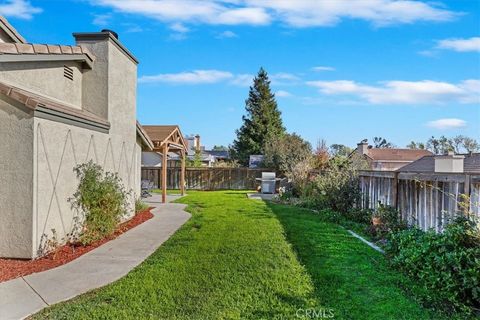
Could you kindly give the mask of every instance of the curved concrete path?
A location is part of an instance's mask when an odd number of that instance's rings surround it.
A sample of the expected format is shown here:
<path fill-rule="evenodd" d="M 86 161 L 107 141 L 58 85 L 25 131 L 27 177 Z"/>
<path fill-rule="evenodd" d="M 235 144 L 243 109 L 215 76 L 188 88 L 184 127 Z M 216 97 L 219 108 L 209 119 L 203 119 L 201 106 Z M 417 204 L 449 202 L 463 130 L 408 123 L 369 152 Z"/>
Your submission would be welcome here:
<path fill-rule="evenodd" d="M 0 320 L 11 320 L 22 319 L 50 305 L 73 298 L 78 295 L 106 285 L 124 276 L 148 257 L 179 228 L 190 218 L 190 214 L 184 211 L 185 205 L 172 203 L 162 204 L 157 194 L 145 201 L 156 208 L 152 210 L 154 217 L 115 239 L 95 249 L 67 264 L 56 268 L 0 283 Z M 168 201 L 179 197 L 171 196 Z"/>

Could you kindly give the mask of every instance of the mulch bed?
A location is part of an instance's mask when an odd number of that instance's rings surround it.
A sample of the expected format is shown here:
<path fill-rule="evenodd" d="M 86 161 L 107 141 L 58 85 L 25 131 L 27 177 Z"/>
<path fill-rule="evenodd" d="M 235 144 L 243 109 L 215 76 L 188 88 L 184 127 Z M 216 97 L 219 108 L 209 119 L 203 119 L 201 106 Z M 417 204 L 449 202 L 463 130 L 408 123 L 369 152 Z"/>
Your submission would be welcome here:
<path fill-rule="evenodd" d="M 10 259 L 0 258 L 0 282 L 2 282 L 24 276 L 34 273 L 43 271 L 57 267 L 67 263 L 100 246 L 107 242 L 116 238 L 120 235 L 131 229 L 152 218 L 151 208 L 138 213 L 131 219 L 119 225 L 116 231 L 110 236 L 104 239 L 94 242 L 89 245 L 85 246 L 69 243 L 63 246 L 59 247 L 56 251 L 35 260 L 15 259 Z"/>

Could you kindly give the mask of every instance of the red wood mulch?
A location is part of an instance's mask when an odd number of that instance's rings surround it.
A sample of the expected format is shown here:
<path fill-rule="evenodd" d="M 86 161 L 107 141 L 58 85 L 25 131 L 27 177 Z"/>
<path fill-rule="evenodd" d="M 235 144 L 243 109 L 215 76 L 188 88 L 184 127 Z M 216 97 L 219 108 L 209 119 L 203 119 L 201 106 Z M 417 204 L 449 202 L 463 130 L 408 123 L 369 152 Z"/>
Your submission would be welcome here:
<path fill-rule="evenodd" d="M 24 276 L 34 273 L 43 271 L 57 267 L 67 263 L 115 238 L 129 230 L 152 218 L 151 208 L 138 213 L 131 219 L 119 225 L 118 229 L 114 233 L 114 234 L 104 239 L 94 242 L 89 245 L 85 246 L 70 243 L 58 248 L 57 250 L 43 257 L 34 260 L 16 259 L 10 259 L 0 258 L 0 282 L 2 282 Z"/>

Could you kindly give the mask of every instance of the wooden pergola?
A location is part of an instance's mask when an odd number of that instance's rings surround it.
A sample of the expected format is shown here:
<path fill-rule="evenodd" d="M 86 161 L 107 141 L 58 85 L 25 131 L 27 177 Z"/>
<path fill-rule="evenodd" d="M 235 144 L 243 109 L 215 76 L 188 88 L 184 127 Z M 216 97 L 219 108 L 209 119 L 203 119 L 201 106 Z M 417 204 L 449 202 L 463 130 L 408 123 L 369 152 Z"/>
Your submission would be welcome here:
<path fill-rule="evenodd" d="M 162 190 L 162 202 L 166 204 L 167 188 L 167 162 L 169 153 L 174 153 L 179 155 L 181 159 L 180 192 L 183 196 L 185 192 L 185 165 L 187 148 L 187 144 L 180 130 L 179 126 L 175 125 L 149 125 L 143 127 L 153 143 L 153 151 L 162 154 L 162 160 L 161 180 Z"/>

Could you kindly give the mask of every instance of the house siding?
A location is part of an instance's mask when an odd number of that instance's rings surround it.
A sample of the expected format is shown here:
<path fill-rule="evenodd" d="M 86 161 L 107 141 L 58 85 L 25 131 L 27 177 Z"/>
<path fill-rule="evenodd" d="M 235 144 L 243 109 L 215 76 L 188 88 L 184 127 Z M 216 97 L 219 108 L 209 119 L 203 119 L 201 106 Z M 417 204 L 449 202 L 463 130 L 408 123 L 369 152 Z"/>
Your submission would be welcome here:
<path fill-rule="evenodd" d="M 0 167 L 2 171 L 0 179 L 0 257 L 25 258 L 34 258 L 41 254 L 46 239 L 52 239 L 55 232 L 57 241 L 61 244 L 74 225 L 74 217 L 79 214 L 72 209 L 69 200 L 77 189 L 78 181 L 73 170 L 77 165 L 91 160 L 102 166 L 104 170 L 117 173 L 125 187 L 129 192 L 129 217 L 133 216 L 135 199 L 140 196 L 141 141 L 137 141 L 136 120 L 136 92 L 137 66 L 109 38 L 85 44 L 96 57 L 92 70 L 80 71 L 80 65 L 75 62 L 69 63 L 74 69 L 74 82 L 63 77 L 63 62 L 0 63 L 0 79 L 39 94 L 52 97 L 79 109 L 83 108 L 110 122 L 110 129 L 106 132 L 91 130 L 82 125 L 33 116 L 33 112 L 3 94 L 0 100 Z"/>
<path fill-rule="evenodd" d="M 0 136 L 1 140 L 0 167 L 0 256 L 19 258 L 26 258 L 31 257 L 32 249 L 32 226 L 33 186 L 32 182 L 33 174 L 33 114 L 10 99 L 0 100 Z"/>
<path fill-rule="evenodd" d="M 78 62 L 64 62 L 60 61 L 44 62 L 18 62 L 0 63 L 0 80 L 13 84 L 40 94 L 46 95 L 64 102 L 70 104 L 72 108 L 81 109 L 82 103 L 82 79 L 83 75 Z M 64 75 L 64 66 L 70 67 L 73 71 L 73 80 L 67 79 Z"/>

